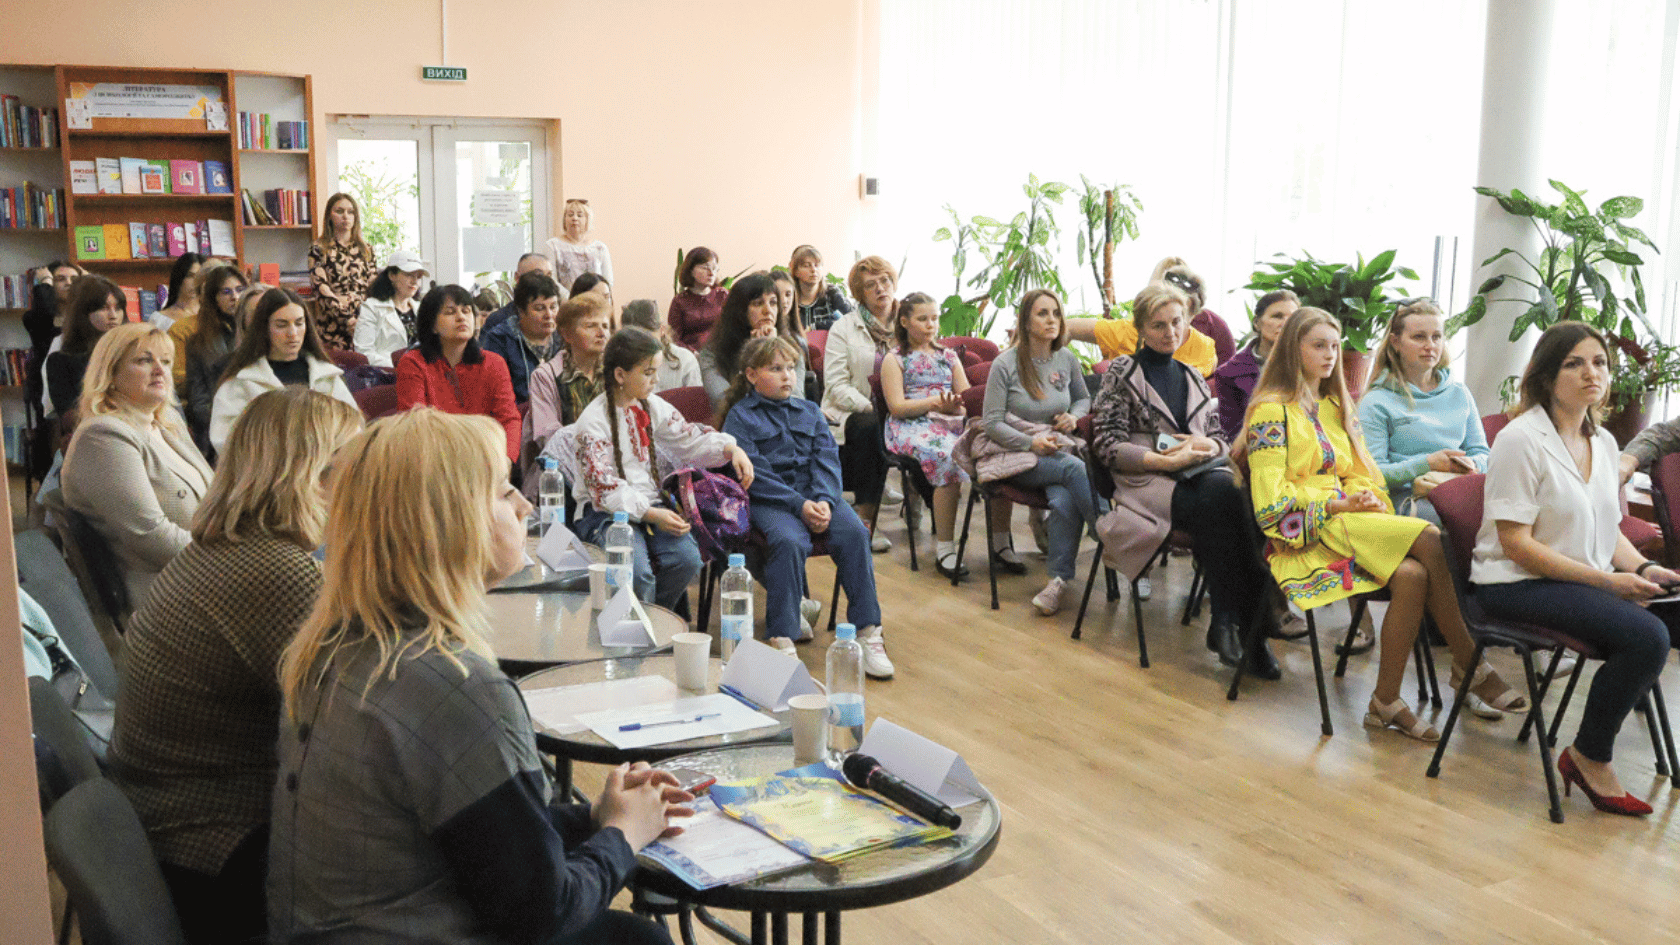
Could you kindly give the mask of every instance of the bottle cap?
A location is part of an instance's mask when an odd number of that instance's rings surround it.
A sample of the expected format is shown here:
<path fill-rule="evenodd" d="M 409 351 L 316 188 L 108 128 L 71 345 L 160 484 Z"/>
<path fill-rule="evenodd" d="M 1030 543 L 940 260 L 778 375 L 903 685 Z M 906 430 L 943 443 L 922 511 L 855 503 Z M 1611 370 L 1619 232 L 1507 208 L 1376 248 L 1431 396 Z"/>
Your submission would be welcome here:
<path fill-rule="evenodd" d="M 552 471 L 556 470 L 558 461 L 556 457 L 545 456 L 541 457 L 542 465 L 545 470 Z"/>
<path fill-rule="evenodd" d="M 731 553 L 728 558 L 728 564 L 729 568 L 744 568 L 745 561 L 744 554 L 738 553 Z"/>
<path fill-rule="evenodd" d="M 616 511 L 613 515 L 613 522 L 616 524 L 623 523 L 627 523 L 628 519 L 627 512 L 623 511 Z"/>
<path fill-rule="evenodd" d="M 855 625 L 848 623 L 839 623 L 836 627 L 835 631 L 837 641 L 855 640 L 856 636 L 856 629 Z"/>

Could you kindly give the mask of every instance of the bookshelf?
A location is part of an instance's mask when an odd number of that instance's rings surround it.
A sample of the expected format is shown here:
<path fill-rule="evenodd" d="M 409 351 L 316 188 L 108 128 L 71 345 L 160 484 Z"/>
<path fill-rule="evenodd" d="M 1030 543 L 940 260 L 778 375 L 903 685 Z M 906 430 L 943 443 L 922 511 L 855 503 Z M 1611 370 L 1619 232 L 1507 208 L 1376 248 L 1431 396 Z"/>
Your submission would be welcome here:
<path fill-rule="evenodd" d="M 0 227 L 0 276 L 21 277 L 26 271 L 67 255 L 69 238 L 65 227 Z M 26 182 L 49 191 L 66 187 L 61 146 L 0 146 L 0 188 L 19 188 Z M 54 66 L 0 66 L 0 95 L 15 96 L 20 104 L 38 109 L 61 109 Z M 21 468 L 24 457 L 12 430 L 28 430 L 30 421 L 21 385 L 0 384 L 0 424 L 6 428 L 7 459 L 15 471 Z M 0 350 L 29 349 L 29 340 L 22 321 L 28 301 L 26 293 L 17 305 L 0 308 Z M 62 140 L 62 121 L 58 138 Z"/>

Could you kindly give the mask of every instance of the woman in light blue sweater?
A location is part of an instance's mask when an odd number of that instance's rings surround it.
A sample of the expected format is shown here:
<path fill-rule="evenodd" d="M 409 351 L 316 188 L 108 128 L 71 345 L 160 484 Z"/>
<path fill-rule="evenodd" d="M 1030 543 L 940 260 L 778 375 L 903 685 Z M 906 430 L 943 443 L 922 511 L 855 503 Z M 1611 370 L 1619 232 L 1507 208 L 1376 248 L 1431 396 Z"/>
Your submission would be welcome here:
<path fill-rule="evenodd" d="M 1403 301 L 1396 309 L 1378 353 L 1368 387 L 1358 409 L 1367 445 L 1386 481 L 1395 510 L 1428 520 L 1439 527 L 1440 520 L 1432 505 L 1422 496 L 1432 486 L 1428 480 L 1415 487 L 1419 477 L 1431 472 L 1451 474 L 1485 472 L 1489 450 L 1476 404 L 1464 384 L 1449 380 L 1443 313 L 1432 299 Z"/>
<path fill-rule="evenodd" d="M 1060 302 L 1052 291 L 1037 289 L 1027 292 L 1019 305 L 1013 345 L 992 362 L 987 382 L 982 420 L 986 434 L 1002 447 L 1038 455 L 1035 467 L 1011 477 L 1009 481 L 1023 488 L 1045 491 L 1051 508 L 1047 517 L 1049 582 L 1032 602 L 1046 617 L 1059 611 L 1064 586 L 1074 580 L 1076 555 L 1082 531 L 1095 526 L 1097 513 L 1083 459 L 1060 448 L 1050 431 L 1033 436 L 1014 428 L 1007 417 L 1044 425 L 1061 434 L 1072 434 L 1078 420 L 1090 410 L 1090 399 L 1079 360 L 1066 347 L 1068 333 Z"/>

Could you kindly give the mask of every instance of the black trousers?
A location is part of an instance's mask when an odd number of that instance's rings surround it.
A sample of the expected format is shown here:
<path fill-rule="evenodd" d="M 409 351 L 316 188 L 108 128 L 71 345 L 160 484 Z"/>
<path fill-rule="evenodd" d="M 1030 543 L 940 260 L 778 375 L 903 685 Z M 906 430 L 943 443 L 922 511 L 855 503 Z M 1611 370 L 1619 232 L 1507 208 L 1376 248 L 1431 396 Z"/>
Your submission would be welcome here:
<path fill-rule="evenodd" d="M 667 929 L 655 921 L 629 913 L 609 910 L 593 923 L 576 934 L 555 941 L 552 945 L 673 945 Z"/>
<path fill-rule="evenodd" d="M 247 836 L 230 855 L 219 874 L 212 875 L 161 861 L 161 871 L 174 903 L 187 940 L 192 945 L 241 945 L 267 942 L 266 892 L 265 887 L 270 828 L 265 825 Z"/>
<path fill-rule="evenodd" d="M 887 472 L 887 465 L 882 428 L 874 412 L 848 414 L 845 425 L 845 443 L 838 446 L 843 486 L 854 494 L 854 503 L 860 505 L 878 505 L 882 494 Z"/>
<path fill-rule="evenodd" d="M 1229 619 L 1243 625 L 1266 594 L 1271 577 L 1256 550 L 1252 512 L 1230 472 L 1215 469 L 1175 485 L 1171 507 L 1173 526 L 1192 535 L 1195 559 L 1202 569 L 1208 586 L 1212 620 Z"/>

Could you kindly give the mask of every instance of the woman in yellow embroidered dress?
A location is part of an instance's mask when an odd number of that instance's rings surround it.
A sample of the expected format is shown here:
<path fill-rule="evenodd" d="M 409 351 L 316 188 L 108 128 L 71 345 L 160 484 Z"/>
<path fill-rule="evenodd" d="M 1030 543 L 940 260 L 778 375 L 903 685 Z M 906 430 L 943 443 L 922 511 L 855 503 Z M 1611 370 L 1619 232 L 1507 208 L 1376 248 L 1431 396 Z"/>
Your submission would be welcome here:
<path fill-rule="evenodd" d="M 1272 574 L 1290 601 L 1307 610 L 1389 586 L 1393 597 L 1382 624 L 1378 680 L 1364 721 L 1369 728 L 1393 728 L 1423 741 L 1437 741 L 1440 733 L 1416 718 L 1399 694 L 1406 666 L 1426 605 L 1452 650 L 1455 689 L 1474 650 L 1457 604 L 1438 529 L 1423 520 L 1393 514 L 1382 477 L 1365 446 L 1341 368 L 1339 324 L 1324 310 L 1303 306 L 1286 323 L 1257 384 L 1245 421 L 1245 452 L 1256 517 L 1268 540 L 1266 555 Z M 1526 710 L 1526 699 L 1511 690 L 1485 662 L 1477 668 L 1471 689 L 1491 705 L 1510 712 Z"/>

